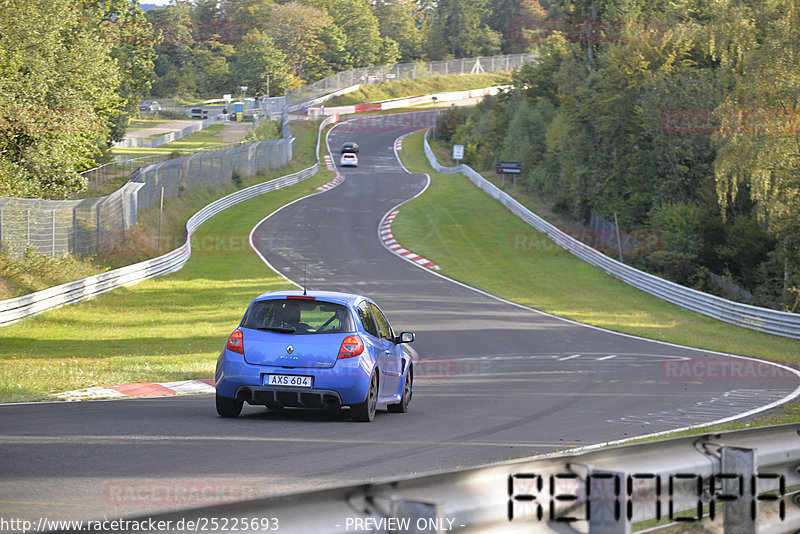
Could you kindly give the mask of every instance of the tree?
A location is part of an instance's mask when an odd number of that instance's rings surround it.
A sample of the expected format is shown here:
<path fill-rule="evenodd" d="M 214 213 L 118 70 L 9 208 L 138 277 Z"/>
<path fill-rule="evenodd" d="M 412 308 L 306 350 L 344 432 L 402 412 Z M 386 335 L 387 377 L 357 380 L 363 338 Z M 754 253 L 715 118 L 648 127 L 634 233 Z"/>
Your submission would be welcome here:
<path fill-rule="evenodd" d="M 234 55 L 234 46 L 213 41 L 208 41 L 192 48 L 192 66 L 196 74 L 197 88 L 200 95 L 218 95 L 229 91 L 234 82 L 232 75 L 231 59 Z"/>
<path fill-rule="evenodd" d="M 411 0 L 375 0 L 372 6 L 373 12 L 378 21 L 380 34 L 391 39 L 397 43 L 399 51 L 399 61 L 408 62 L 421 59 L 424 34 L 422 29 L 417 27 L 415 15 L 419 8 L 417 4 Z"/>
<path fill-rule="evenodd" d="M 343 32 L 346 37 L 345 45 L 350 58 L 350 63 L 355 67 L 363 67 L 385 63 L 391 64 L 397 61 L 397 56 L 387 57 L 386 54 L 396 49 L 382 39 L 379 22 L 372 10 L 367 0 L 302 0 L 306 4 L 311 5 L 325 11 L 334 25 L 338 26 Z"/>
<path fill-rule="evenodd" d="M 755 204 L 759 217 L 767 224 L 770 234 L 782 244 L 785 255 L 784 290 L 788 292 L 800 277 L 800 146 L 800 26 L 797 22 L 800 12 L 797 2 L 790 0 L 772 0 L 759 7 L 759 11 L 752 15 L 752 48 L 742 55 L 731 57 L 726 49 L 721 50 L 722 59 L 736 73 L 733 90 L 718 110 L 719 130 L 715 137 L 718 148 L 715 163 L 715 172 L 720 203 L 730 207 L 741 193 L 748 194 Z"/>
<path fill-rule="evenodd" d="M 151 10 L 146 13 L 147 18 L 159 33 L 160 41 L 155 47 L 157 55 L 154 65 L 154 69 L 156 77 L 152 87 L 152 95 L 158 97 L 192 96 L 197 94 L 198 88 L 198 77 L 193 67 L 193 53 L 192 48 L 197 44 L 193 32 L 194 25 L 190 8 L 187 3 L 178 3 L 159 9 Z"/>
<path fill-rule="evenodd" d="M 116 60 L 121 82 L 116 90 L 123 102 L 109 118 L 111 126 L 110 133 L 111 140 L 118 141 L 123 138 L 129 115 L 135 114 L 140 98 L 148 93 L 155 77 L 154 66 L 156 55 L 154 46 L 160 38 L 146 18 L 144 11 L 138 6 L 138 0 L 87 0 L 80 4 L 81 14 L 87 25 L 87 29 L 90 33 L 101 32 L 105 41 L 110 45 L 110 56 Z"/>
<path fill-rule="evenodd" d="M 81 189 L 83 184 L 78 172 L 90 166 L 107 142 L 110 131 L 109 120 L 124 101 L 117 91 L 121 78 L 116 62 L 111 56 L 111 46 L 98 31 L 90 32 L 82 13 L 66 1 L 40 0 L 4 0 L 4 9 L 0 11 L 0 34 L 4 37 L 0 51 L 0 196 L 60 197 Z"/>
<path fill-rule="evenodd" d="M 263 31 L 269 24 L 273 10 L 276 6 L 276 2 L 272 0 L 221 0 L 219 7 L 221 18 L 229 23 L 243 36 L 255 27 Z"/>
<path fill-rule="evenodd" d="M 495 0 L 492 4 L 492 8 L 486 20 L 490 28 L 502 35 L 502 53 L 511 53 L 523 51 L 527 48 L 524 32 L 533 28 L 535 23 L 546 18 L 547 14 L 537 0 Z"/>
<path fill-rule="evenodd" d="M 323 78 L 326 76 L 351 69 L 353 67 L 352 60 L 347 48 L 347 38 L 342 29 L 334 24 L 329 24 L 320 30 L 318 34 L 321 45 L 320 53 L 316 61 L 307 65 L 306 71 L 309 79 L 314 80 Z"/>
<path fill-rule="evenodd" d="M 233 72 L 236 83 L 248 87 L 248 91 L 255 95 L 266 95 L 268 91 L 276 94 L 281 92 L 292 85 L 293 80 L 286 67 L 286 56 L 274 44 L 270 37 L 257 29 L 253 30 L 245 36 L 242 43 L 237 47 Z"/>
<path fill-rule="evenodd" d="M 308 81 L 308 73 L 318 69 L 324 50 L 324 45 L 319 34 L 330 24 L 330 19 L 325 11 L 315 7 L 294 2 L 290 2 L 276 6 L 270 16 L 270 23 L 265 31 L 275 44 L 286 56 L 289 69 L 294 76 L 301 80 Z"/>
<path fill-rule="evenodd" d="M 436 9 L 436 16 L 432 23 L 429 35 L 429 57 L 441 59 L 448 54 L 452 57 L 469 57 L 498 54 L 500 50 L 501 34 L 488 26 L 488 19 L 490 12 L 490 5 L 488 0 L 439 0 Z"/>

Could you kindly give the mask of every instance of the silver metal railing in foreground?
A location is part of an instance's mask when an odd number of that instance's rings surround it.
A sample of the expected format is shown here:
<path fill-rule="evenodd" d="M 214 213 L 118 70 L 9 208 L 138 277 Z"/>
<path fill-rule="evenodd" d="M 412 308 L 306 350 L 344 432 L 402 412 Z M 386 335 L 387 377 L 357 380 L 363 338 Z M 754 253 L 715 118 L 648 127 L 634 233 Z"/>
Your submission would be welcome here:
<path fill-rule="evenodd" d="M 677 532 L 709 532 L 700 528 L 713 528 L 726 534 L 787 533 L 800 530 L 800 501 L 791 488 L 800 484 L 800 423 L 701 435 L 604 448 L 590 447 L 578 453 L 560 454 L 435 475 L 366 484 L 157 515 L 146 519 L 160 523 L 160 530 L 176 532 L 205 528 L 218 531 L 223 521 L 230 527 L 236 522 L 238 532 L 314 533 L 318 534 L 356 532 L 413 533 L 467 532 L 471 533 L 529 533 L 582 532 L 592 534 L 621 534 L 652 527 L 655 520 L 677 526 Z"/>

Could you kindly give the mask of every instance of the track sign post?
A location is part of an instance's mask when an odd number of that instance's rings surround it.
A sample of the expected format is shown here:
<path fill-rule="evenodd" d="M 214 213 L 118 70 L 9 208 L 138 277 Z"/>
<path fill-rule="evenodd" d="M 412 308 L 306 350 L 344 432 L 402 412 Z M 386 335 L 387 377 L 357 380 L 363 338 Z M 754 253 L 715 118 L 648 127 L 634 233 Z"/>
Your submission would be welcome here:
<path fill-rule="evenodd" d="M 453 145 L 453 159 L 457 161 L 457 165 L 462 158 L 463 160 L 464 149 L 464 145 L 460 145 L 456 144 L 457 145 Z"/>
<path fill-rule="evenodd" d="M 502 183 L 501 187 L 504 187 L 505 174 L 509 174 L 513 176 L 514 187 L 516 185 L 516 176 L 521 173 L 521 162 L 497 162 L 496 166 L 496 170 L 497 174 L 501 175 L 502 179 Z"/>

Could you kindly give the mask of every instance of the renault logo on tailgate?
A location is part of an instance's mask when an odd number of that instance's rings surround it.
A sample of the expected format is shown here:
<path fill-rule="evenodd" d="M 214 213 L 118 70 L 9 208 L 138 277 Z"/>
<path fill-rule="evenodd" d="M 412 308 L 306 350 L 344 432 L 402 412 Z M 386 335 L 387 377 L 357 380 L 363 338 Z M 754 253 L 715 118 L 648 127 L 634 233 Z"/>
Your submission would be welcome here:
<path fill-rule="evenodd" d="M 294 350 L 292 345 L 288 345 L 286 349 L 287 353 L 291 355 L 292 354 Z"/>

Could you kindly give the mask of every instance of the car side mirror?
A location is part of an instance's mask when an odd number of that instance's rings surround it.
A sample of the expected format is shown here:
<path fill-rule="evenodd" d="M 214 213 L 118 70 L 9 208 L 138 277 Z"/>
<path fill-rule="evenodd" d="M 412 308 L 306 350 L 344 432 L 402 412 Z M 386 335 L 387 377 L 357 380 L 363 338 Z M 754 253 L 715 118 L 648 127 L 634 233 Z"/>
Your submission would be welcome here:
<path fill-rule="evenodd" d="M 415 340 L 415 336 L 413 332 L 403 332 L 395 338 L 395 344 L 407 343 L 411 343 Z"/>

